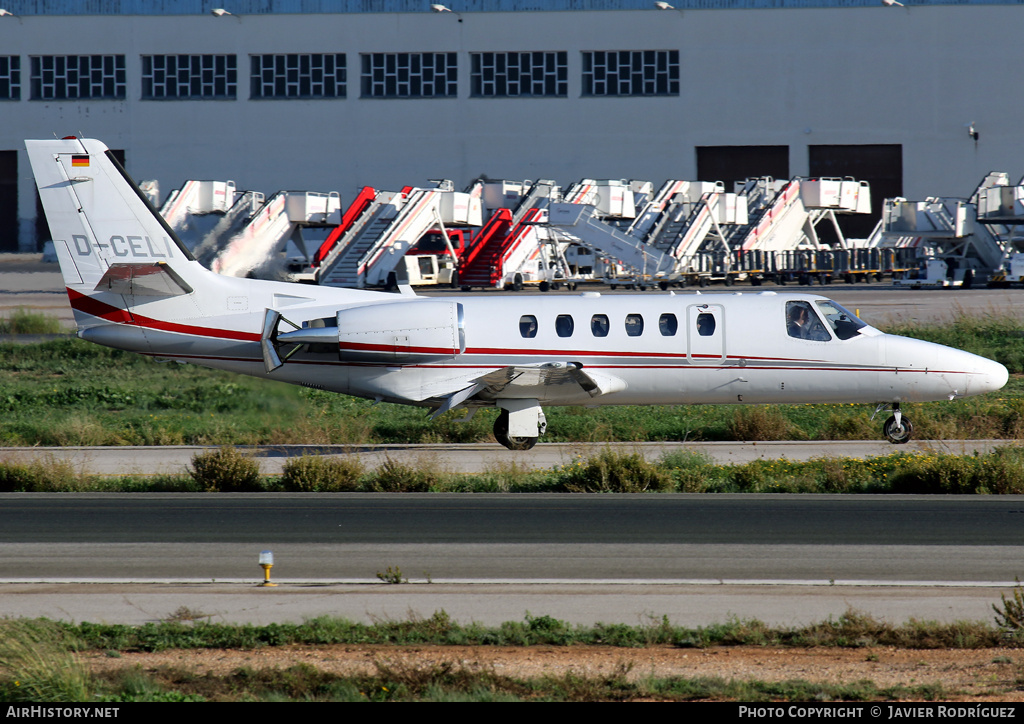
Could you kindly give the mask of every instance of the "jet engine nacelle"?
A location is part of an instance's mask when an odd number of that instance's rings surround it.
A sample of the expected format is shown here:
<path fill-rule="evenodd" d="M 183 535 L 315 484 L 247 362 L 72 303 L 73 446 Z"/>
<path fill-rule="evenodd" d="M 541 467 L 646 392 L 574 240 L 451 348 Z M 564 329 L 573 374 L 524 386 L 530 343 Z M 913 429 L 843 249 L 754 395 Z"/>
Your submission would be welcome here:
<path fill-rule="evenodd" d="M 304 345 L 336 345 L 340 360 L 347 362 L 386 363 L 400 365 L 421 363 L 451 358 L 465 351 L 465 336 L 463 306 L 456 302 L 425 300 L 364 305 L 340 310 L 336 315 L 336 326 L 301 327 L 283 318 L 277 310 L 267 309 L 261 341 L 265 365 L 268 372 L 278 367 Z M 294 331 L 280 332 L 278 326 L 281 320 L 295 327 Z M 282 357 L 278 354 L 289 346 L 293 348 Z"/>
<path fill-rule="evenodd" d="M 465 351 L 465 332 L 462 303 L 431 300 L 373 304 L 345 309 L 337 313 L 338 348 L 340 360 L 353 362 L 370 361 L 374 362 L 393 361 L 398 364 L 412 364 L 453 357 Z"/>

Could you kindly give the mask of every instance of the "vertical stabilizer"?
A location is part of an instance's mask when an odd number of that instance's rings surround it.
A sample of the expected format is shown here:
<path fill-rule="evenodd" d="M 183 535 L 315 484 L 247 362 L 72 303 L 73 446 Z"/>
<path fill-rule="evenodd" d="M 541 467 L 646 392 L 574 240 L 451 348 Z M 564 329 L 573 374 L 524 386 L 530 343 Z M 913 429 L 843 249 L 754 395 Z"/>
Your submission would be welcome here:
<path fill-rule="evenodd" d="M 86 294 L 91 293 L 110 268 L 178 262 L 175 267 L 179 275 L 193 258 L 102 143 L 96 140 L 69 138 L 60 140 L 26 141 L 26 147 L 66 285 L 71 289 Z"/>

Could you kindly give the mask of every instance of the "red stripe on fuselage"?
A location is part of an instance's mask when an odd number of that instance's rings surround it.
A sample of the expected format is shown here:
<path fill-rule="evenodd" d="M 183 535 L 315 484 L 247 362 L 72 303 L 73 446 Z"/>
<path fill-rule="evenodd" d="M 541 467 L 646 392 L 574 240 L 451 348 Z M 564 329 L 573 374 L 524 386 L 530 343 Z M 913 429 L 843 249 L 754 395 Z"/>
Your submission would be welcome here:
<path fill-rule="evenodd" d="M 130 313 L 125 310 L 105 303 L 68 288 L 67 291 L 72 309 L 112 322 L 157 330 L 205 337 L 258 342 L 261 334 L 234 330 L 218 329 L 175 323 Z"/>

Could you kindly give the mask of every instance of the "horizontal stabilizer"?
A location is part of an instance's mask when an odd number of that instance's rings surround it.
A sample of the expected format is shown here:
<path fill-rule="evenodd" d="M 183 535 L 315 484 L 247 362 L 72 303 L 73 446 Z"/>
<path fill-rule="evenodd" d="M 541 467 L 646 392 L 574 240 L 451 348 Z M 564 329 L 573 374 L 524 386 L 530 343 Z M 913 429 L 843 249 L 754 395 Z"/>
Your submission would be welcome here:
<path fill-rule="evenodd" d="M 131 296 L 166 297 L 185 295 L 190 293 L 194 290 L 164 262 L 154 263 L 114 263 L 107 269 L 93 291 L 104 291 Z"/>

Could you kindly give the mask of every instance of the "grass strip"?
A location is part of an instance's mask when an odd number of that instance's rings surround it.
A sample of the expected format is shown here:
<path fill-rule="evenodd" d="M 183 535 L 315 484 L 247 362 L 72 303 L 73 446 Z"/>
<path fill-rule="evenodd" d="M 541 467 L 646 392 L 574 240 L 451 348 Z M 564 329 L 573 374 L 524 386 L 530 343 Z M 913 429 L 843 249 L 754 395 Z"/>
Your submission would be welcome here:
<path fill-rule="evenodd" d="M 590 457 L 579 457 L 564 465 L 546 470 L 526 469 L 518 463 L 499 463 L 480 474 L 456 474 L 445 470 L 441 461 L 426 459 L 412 466 L 389 459 L 375 470 L 366 469 L 357 454 L 345 456 L 299 456 L 286 461 L 282 476 L 261 476 L 257 461 L 230 447 L 197 454 L 188 473 L 147 477 L 102 477 L 85 474 L 68 462 L 51 458 L 32 462 L 0 461 L 0 492 L 445 492 L 484 493 L 491 492 L 610 493 L 666 492 L 677 493 L 980 494 L 1024 494 L 1024 446 L 1008 445 L 985 454 L 963 455 L 930 452 L 900 453 L 865 459 L 824 457 L 807 461 L 757 460 L 743 464 L 717 464 L 701 453 L 675 452 L 649 463 L 638 453 L 605 448 Z"/>

